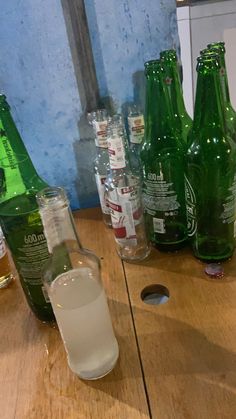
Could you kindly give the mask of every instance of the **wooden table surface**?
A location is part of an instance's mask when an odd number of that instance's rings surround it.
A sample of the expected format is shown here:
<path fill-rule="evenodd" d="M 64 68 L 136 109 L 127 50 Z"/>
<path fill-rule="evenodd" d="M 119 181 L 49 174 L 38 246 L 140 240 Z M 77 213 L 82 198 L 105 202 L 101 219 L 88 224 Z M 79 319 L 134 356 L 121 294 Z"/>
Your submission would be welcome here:
<path fill-rule="evenodd" d="M 120 358 L 114 370 L 104 378 L 96 381 L 82 381 L 69 370 L 62 342 L 57 329 L 39 322 L 29 310 L 17 280 L 7 288 L 0 291 L 0 419 L 85 419 L 148 419 L 236 419 L 236 257 L 224 264 L 225 276 L 223 282 L 208 281 L 204 271 L 204 264 L 196 260 L 188 249 L 172 254 L 161 253 L 153 249 L 149 260 L 138 264 L 122 263 L 115 251 L 113 232 L 104 226 L 99 209 L 80 210 L 75 215 L 79 235 L 84 246 L 94 251 L 101 258 L 103 283 L 106 291 L 113 323 L 120 349 Z M 140 296 L 142 289 L 151 284 L 162 284 L 169 290 L 170 298 L 165 304 L 151 305 L 144 303 Z"/>

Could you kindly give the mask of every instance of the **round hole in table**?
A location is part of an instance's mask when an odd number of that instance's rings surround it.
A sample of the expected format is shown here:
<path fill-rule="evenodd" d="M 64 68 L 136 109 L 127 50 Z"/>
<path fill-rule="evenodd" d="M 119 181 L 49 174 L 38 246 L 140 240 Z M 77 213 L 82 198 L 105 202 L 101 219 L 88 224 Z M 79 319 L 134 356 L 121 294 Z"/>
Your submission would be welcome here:
<path fill-rule="evenodd" d="M 163 304 L 167 302 L 170 296 L 169 290 L 163 285 L 159 284 L 151 284 L 143 289 L 141 293 L 141 298 L 144 303 L 151 305 L 158 305 Z"/>

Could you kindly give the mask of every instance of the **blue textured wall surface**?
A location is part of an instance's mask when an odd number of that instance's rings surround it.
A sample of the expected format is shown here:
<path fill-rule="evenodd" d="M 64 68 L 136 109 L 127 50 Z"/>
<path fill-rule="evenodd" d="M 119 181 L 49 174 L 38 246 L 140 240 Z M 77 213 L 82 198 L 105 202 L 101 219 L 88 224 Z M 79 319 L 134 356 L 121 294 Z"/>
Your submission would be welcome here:
<path fill-rule="evenodd" d="M 179 41 L 177 32 L 176 9 L 176 4 L 175 0 L 126 0 L 121 1 L 113 0 L 106 1 L 102 0 L 85 0 L 86 8 L 90 30 L 94 56 L 101 95 L 106 97 L 108 96 L 112 97 L 115 107 L 119 109 L 124 103 L 135 100 L 144 101 L 143 92 L 140 85 L 145 61 L 152 59 L 159 58 L 159 54 L 161 50 L 179 47 Z"/>
<path fill-rule="evenodd" d="M 12 109 L 12 113 L 26 146 L 39 173 L 49 184 L 64 186 L 69 193 L 73 208 L 96 205 L 98 201 L 92 169 L 92 160 L 95 150 L 92 138 L 81 138 L 78 127 L 78 121 L 85 120 L 82 114 L 82 107 L 74 70 L 62 8 L 59 0 L 9 0 L 1 2 L 0 49 L 1 58 L 0 75 L 1 91 L 5 93 Z M 97 75 L 101 96 L 110 96 L 118 109 L 127 102 L 137 99 L 143 101 L 143 64 L 146 60 L 157 57 L 161 50 L 178 45 L 175 0 L 129 0 L 124 1 L 110 0 L 86 0 L 85 2 Z"/>

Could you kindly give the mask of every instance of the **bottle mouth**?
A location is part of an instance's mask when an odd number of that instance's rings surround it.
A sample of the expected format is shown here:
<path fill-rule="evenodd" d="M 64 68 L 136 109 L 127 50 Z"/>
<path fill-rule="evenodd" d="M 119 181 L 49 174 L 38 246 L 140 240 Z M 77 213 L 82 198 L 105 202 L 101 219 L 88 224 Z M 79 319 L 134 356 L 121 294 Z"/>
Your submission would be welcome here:
<path fill-rule="evenodd" d="M 53 209 L 57 208 L 62 205 L 68 205 L 69 203 L 66 193 L 66 191 L 61 187 L 47 187 L 37 193 L 36 196 L 37 202 L 39 206 L 39 208 L 44 209 Z"/>

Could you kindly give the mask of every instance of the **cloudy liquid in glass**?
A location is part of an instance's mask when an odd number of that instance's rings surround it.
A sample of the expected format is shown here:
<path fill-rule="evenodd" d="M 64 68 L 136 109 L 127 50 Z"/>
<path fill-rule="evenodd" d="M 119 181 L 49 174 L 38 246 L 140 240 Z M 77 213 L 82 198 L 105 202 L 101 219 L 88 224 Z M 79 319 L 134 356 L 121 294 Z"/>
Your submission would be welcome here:
<path fill-rule="evenodd" d="M 104 290 L 98 281 L 92 277 L 91 271 L 87 268 L 81 268 L 69 271 L 58 276 L 52 283 L 49 290 L 49 295 L 68 357 L 68 362 L 71 369 L 82 378 L 87 379 L 95 379 L 106 375 L 114 366 L 117 360 L 119 353 L 117 341 L 114 334 L 107 302 Z"/>

